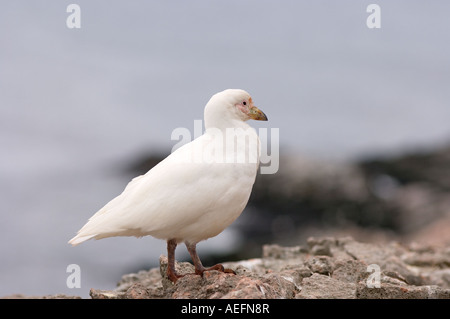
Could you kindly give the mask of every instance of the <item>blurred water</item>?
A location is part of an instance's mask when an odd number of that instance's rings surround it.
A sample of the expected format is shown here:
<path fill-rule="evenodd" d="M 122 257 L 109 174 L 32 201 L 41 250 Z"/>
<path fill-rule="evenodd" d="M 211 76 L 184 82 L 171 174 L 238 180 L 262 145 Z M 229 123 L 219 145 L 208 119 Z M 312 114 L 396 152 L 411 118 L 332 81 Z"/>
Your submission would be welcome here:
<path fill-rule="evenodd" d="M 370 1 L 191 1 L 75 1 L 81 8 L 81 29 L 67 29 L 66 24 L 68 2 L 52 0 L 44 3 L 33 1 L 3 1 L 0 13 L 0 141 L 2 152 L 0 170 L 0 189 L 2 208 L 0 216 L 0 296 L 13 293 L 37 294 L 66 293 L 87 296 L 89 288 L 110 289 L 124 272 L 152 263 L 156 264 L 159 255 L 165 252 L 165 243 L 152 239 L 117 238 L 87 243 L 73 249 L 66 243 L 92 214 L 120 192 L 132 177 L 124 173 L 124 169 L 135 157 L 148 152 L 170 149 L 176 142 L 170 140 L 172 130 L 178 127 L 193 129 L 194 119 L 202 119 L 203 107 L 211 95 L 226 88 L 243 88 L 251 93 L 256 103 L 269 117 L 269 123 L 251 123 L 255 127 L 275 127 L 280 129 L 280 143 L 285 151 L 339 160 L 350 159 L 370 153 L 389 153 L 417 147 L 431 147 L 449 139 L 450 99 L 450 22 L 448 18 L 450 3 L 441 0 L 425 4 L 421 1 L 376 1 L 381 7 L 381 30 L 371 30 L 366 27 L 366 8 Z M 199 246 L 199 252 L 230 249 L 241 240 L 232 229 L 220 236 Z M 80 264 L 82 272 L 82 289 L 66 288 L 66 266 L 73 263 Z"/>

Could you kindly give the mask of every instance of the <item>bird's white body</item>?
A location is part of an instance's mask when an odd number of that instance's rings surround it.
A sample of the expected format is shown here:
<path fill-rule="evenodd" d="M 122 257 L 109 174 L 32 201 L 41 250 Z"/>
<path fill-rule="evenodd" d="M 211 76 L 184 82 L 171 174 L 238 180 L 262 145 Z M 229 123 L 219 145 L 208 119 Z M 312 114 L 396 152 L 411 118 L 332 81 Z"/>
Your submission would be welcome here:
<path fill-rule="evenodd" d="M 134 178 L 120 195 L 113 199 L 90 218 L 70 243 L 76 245 L 91 238 L 98 239 L 116 236 L 144 236 L 149 235 L 161 239 L 173 239 L 177 242 L 188 242 L 195 243 L 216 236 L 232 223 L 243 211 L 248 201 L 256 176 L 259 163 L 259 139 L 255 131 L 238 115 L 223 110 L 221 104 L 228 103 L 228 97 L 221 92 L 212 97 L 205 109 L 205 133 L 193 141 L 179 148 L 144 175 Z M 236 143 L 229 147 L 230 140 L 224 141 L 228 130 L 232 129 L 237 139 L 244 138 L 245 143 Z"/>

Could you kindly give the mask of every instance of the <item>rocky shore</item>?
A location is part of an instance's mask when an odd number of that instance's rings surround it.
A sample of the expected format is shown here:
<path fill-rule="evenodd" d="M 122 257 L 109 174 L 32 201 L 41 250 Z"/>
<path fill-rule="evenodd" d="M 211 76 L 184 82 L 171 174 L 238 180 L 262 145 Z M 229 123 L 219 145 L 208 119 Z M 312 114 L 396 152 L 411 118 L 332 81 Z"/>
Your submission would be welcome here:
<path fill-rule="evenodd" d="M 160 267 L 124 275 L 114 290 L 90 289 L 91 299 L 322 299 L 450 299 L 450 248 L 427 246 L 416 244 L 406 246 L 393 242 L 383 245 L 358 242 L 350 237 L 336 238 L 331 237 L 315 238 L 310 237 L 304 245 L 285 247 L 277 245 L 264 245 L 262 257 L 223 264 L 236 271 L 236 275 L 213 271 L 205 273 L 203 277 L 196 275 L 185 275 L 174 284 L 166 278 L 167 257 L 160 256 Z M 180 262 L 175 265 L 179 273 L 193 273 L 193 264 L 186 262 Z M 58 298 L 77 298 L 76 296 L 54 295 L 33 298 L 53 299 Z M 8 298 L 27 298 L 27 296 L 15 295 Z"/>
<path fill-rule="evenodd" d="M 225 263 L 224 266 L 234 269 L 237 275 L 220 273 L 216 271 L 208 272 L 202 277 L 195 275 L 188 275 L 178 280 L 176 284 L 172 284 L 165 275 L 167 260 L 165 256 L 160 257 L 160 267 L 124 276 L 114 291 L 91 289 L 90 294 L 92 298 L 191 298 L 214 299 L 218 298 L 231 299 L 287 299 L 332 298 L 337 299 L 396 298 L 418 299 L 441 298 L 450 299 L 450 249 L 442 248 L 438 249 L 428 246 L 413 245 L 406 247 L 394 242 L 384 246 L 358 242 L 348 237 L 343 238 L 309 238 L 306 245 L 286 247 L 275 245 L 264 245 L 262 257 L 235 262 Z M 176 265 L 180 273 L 193 273 L 192 263 L 183 262 Z"/>

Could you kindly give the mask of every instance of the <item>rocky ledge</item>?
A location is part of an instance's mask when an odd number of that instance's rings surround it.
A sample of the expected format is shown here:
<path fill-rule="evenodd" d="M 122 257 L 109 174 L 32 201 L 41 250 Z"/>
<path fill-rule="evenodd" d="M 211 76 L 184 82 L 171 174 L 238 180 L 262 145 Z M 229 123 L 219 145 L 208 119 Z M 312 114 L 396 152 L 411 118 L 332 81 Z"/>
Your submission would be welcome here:
<path fill-rule="evenodd" d="M 309 238 L 305 246 L 282 247 L 277 245 L 264 245 L 262 257 L 236 262 L 223 263 L 225 267 L 235 269 L 236 275 L 213 271 L 205 273 L 203 277 L 196 275 L 188 275 L 180 278 L 175 285 L 166 278 L 167 257 L 160 256 L 160 267 L 123 276 L 116 289 L 111 291 L 91 289 L 90 294 L 93 299 L 115 299 L 192 298 L 213 299 L 217 298 L 232 299 L 276 299 L 335 298 L 339 299 L 394 298 L 420 299 L 439 298 L 450 299 L 450 248 L 425 246 L 417 244 L 406 246 L 393 242 L 386 245 L 380 245 L 357 242 L 351 238 Z M 179 273 L 193 273 L 193 264 L 186 262 L 180 262 L 175 265 Z"/>

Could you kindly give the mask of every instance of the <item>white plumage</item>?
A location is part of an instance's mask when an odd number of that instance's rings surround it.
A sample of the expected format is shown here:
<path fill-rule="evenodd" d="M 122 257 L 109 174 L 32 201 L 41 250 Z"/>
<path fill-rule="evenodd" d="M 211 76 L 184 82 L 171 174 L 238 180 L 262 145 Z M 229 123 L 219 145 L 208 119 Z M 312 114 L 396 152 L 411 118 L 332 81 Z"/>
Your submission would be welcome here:
<path fill-rule="evenodd" d="M 230 89 L 215 94 L 206 105 L 204 113 L 205 133 L 193 141 L 179 148 L 145 174 L 134 178 L 120 195 L 113 199 L 91 217 L 74 238 L 69 241 L 73 246 L 92 238 L 97 239 L 116 236 L 151 236 L 168 241 L 169 259 L 171 254 L 170 246 L 174 251 L 177 243 L 185 242 L 196 266 L 196 273 L 202 274 L 204 270 L 195 252 L 195 245 L 200 241 L 216 236 L 232 223 L 241 213 L 247 204 L 256 176 L 259 163 L 259 139 L 255 131 L 245 121 L 249 119 L 268 120 L 262 111 L 254 106 L 250 95 L 242 90 Z M 174 272 L 168 276 L 174 281 L 181 276 Z"/>

